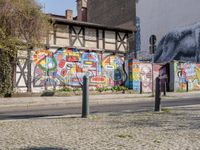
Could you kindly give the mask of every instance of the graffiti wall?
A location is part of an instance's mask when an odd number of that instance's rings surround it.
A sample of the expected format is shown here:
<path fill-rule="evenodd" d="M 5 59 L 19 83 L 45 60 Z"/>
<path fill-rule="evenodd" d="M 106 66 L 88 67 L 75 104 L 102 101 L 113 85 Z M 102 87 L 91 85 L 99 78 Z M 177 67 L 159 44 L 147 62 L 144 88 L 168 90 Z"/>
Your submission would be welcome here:
<path fill-rule="evenodd" d="M 84 75 L 88 75 L 90 80 L 90 86 L 100 87 L 105 86 L 112 86 L 123 85 L 126 80 L 127 76 L 124 70 L 124 61 L 121 57 L 114 55 L 109 55 L 104 57 L 100 54 L 93 52 L 81 52 L 74 48 L 69 48 L 67 49 L 61 48 L 52 53 L 50 50 L 36 50 L 33 55 L 33 63 L 34 67 L 33 78 L 33 87 L 54 86 L 67 86 L 80 87 L 82 83 L 82 79 Z"/>
<path fill-rule="evenodd" d="M 169 84 L 169 78 L 167 68 L 166 66 L 162 66 L 161 68 L 160 66 L 159 73 L 160 81 L 161 91 L 163 92 L 165 89 L 165 83 L 167 87 Z"/>
<path fill-rule="evenodd" d="M 126 80 L 127 76 L 125 72 L 124 65 L 124 60 L 119 57 L 113 56 L 108 56 L 104 58 L 102 62 L 103 72 L 104 75 L 108 77 L 108 79 L 109 85 L 113 86 L 122 85 Z"/>
<path fill-rule="evenodd" d="M 141 49 L 141 34 L 140 21 L 140 17 L 136 16 L 136 51 L 140 51 Z"/>
<path fill-rule="evenodd" d="M 167 76 L 167 70 L 159 65 L 154 64 L 153 68 L 151 63 L 138 62 L 131 60 L 127 61 L 128 71 L 125 71 L 125 62 L 124 58 L 115 55 L 105 54 L 93 52 L 82 52 L 74 48 L 60 48 L 55 51 L 47 50 L 37 50 L 33 52 L 32 75 L 32 79 L 33 87 L 48 87 L 65 86 L 80 87 L 83 81 L 82 80 L 84 75 L 89 76 L 90 86 L 97 87 L 108 87 L 124 85 L 127 83 L 128 87 L 136 92 L 140 92 L 140 88 L 142 87 L 142 92 L 147 93 L 152 91 L 152 87 L 154 84 L 156 76 Z M 190 63 L 182 63 L 174 62 L 174 68 L 172 67 L 174 71 L 170 75 L 173 80 L 173 84 L 175 91 L 186 91 L 188 81 L 188 86 L 189 90 L 200 90 L 200 64 Z M 162 85 L 162 78 L 161 83 Z"/>
<path fill-rule="evenodd" d="M 142 92 L 146 93 L 151 92 L 152 92 L 153 81 L 155 81 L 155 79 L 159 74 L 159 70 L 160 66 L 158 65 L 154 65 L 154 67 L 151 66 L 153 65 L 149 63 L 135 62 L 130 61 L 129 64 L 129 88 L 133 89 L 135 92 L 139 92 L 140 91 L 140 87 L 142 87 Z"/>
<path fill-rule="evenodd" d="M 188 82 L 188 86 L 189 90 L 200 90 L 200 64 L 188 63 L 176 63 L 174 64 L 175 76 L 175 87 L 176 91 L 186 91 L 187 86 L 186 82 Z"/>
<path fill-rule="evenodd" d="M 129 88 L 134 90 L 135 92 L 139 92 L 140 90 L 140 63 L 138 62 L 134 62 L 130 61 L 128 65 L 129 69 Z"/>
<path fill-rule="evenodd" d="M 200 22 L 197 23 L 183 28 L 178 28 L 168 33 L 162 38 L 157 47 L 157 49 L 155 55 L 155 62 L 160 62 L 158 63 L 166 62 L 170 62 L 174 60 L 179 61 L 190 62 L 199 63 L 200 61 L 200 49 L 199 45 L 200 45 L 199 41 L 200 37 Z"/>
<path fill-rule="evenodd" d="M 149 47 L 149 37 L 154 33 L 157 37 L 157 42 L 162 41 L 160 46 L 157 48 L 157 52 L 162 54 L 156 56 L 155 59 L 156 62 L 170 62 L 170 60 L 181 60 L 188 61 L 194 58 L 195 54 L 193 52 L 198 49 L 199 41 L 198 43 L 199 31 L 199 27 L 195 27 L 189 26 L 199 21 L 200 15 L 198 10 L 200 9 L 200 0 L 175 0 L 171 3 L 169 3 L 169 0 L 157 0 L 153 2 L 153 4 L 151 0 L 136 0 L 136 15 L 140 18 L 141 38 L 141 50 L 146 50 L 146 53 L 148 53 Z"/>

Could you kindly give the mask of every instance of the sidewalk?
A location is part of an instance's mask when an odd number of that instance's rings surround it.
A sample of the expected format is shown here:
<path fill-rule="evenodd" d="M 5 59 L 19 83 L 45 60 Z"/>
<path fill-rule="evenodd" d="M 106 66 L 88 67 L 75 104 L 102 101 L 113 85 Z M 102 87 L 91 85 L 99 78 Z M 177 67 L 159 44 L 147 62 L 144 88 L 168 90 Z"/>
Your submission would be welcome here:
<path fill-rule="evenodd" d="M 76 106 L 80 106 L 82 102 L 82 97 L 80 96 L 73 96 L 69 97 L 38 97 L 10 98 L 0 98 L 0 108 L 13 108 L 22 107 L 41 106 L 57 105 Z M 93 95 L 89 96 L 91 106 L 92 105 L 103 104 L 122 103 L 137 102 L 146 101 L 150 101 L 154 100 L 154 98 L 150 96 L 153 94 L 149 93 L 151 94 L 119 94 L 111 95 L 113 94 L 107 95 Z M 194 92 L 180 93 L 167 93 L 167 96 L 162 98 L 167 99 L 185 98 L 194 97 L 200 97 L 200 91 L 192 91 Z"/>

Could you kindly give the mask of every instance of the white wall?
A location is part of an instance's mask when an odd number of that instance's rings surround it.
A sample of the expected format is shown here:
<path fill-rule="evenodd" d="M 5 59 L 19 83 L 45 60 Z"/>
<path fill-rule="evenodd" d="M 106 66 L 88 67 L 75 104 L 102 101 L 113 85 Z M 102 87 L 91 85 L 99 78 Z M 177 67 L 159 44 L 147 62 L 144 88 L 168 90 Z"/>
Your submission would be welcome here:
<path fill-rule="evenodd" d="M 167 33 L 174 30 L 179 27 L 182 27 L 190 25 L 200 21 L 200 0 L 138 0 L 137 4 L 136 5 L 136 14 L 139 18 L 140 16 L 141 40 L 141 50 L 149 50 L 149 39 L 150 35 L 154 34 L 157 36 L 158 42 L 159 42 L 162 37 Z"/>

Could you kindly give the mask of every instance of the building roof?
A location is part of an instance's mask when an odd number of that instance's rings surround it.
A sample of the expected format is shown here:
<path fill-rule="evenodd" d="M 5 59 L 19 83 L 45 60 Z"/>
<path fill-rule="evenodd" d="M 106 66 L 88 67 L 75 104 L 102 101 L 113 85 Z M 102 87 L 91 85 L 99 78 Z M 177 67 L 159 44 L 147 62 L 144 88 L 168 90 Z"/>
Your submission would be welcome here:
<path fill-rule="evenodd" d="M 112 27 L 99 24 L 92 23 L 86 22 L 82 22 L 74 20 L 67 20 L 65 16 L 58 15 L 54 14 L 47 14 L 55 23 L 64 24 L 68 24 L 80 26 L 83 26 L 91 28 L 97 28 L 102 29 L 115 31 L 126 32 L 131 33 L 135 31 L 128 29 L 127 29 L 116 27 Z"/>

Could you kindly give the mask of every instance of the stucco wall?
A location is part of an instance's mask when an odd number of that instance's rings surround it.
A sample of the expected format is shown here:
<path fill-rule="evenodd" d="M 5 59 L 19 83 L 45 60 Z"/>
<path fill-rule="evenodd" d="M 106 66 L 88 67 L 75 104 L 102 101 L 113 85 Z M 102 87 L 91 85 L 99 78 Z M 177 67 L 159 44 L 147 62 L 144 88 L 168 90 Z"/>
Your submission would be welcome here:
<path fill-rule="evenodd" d="M 73 26 L 72 36 L 74 36 L 70 39 L 70 30 L 68 25 L 57 25 L 54 27 L 54 31 L 51 31 L 49 35 L 49 40 L 48 42 L 51 48 L 52 46 L 61 47 L 68 47 L 72 46 L 79 47 L 84 47 L 88 49 L 104 49 L 114 51 L 116 51 L 116 43 L 119 48 L 119 52 L 126 52 L 129 50 L 128 47 L 129 46 L 127 41 L 128 39 L 129 38 L 124 35 L 127 33 L 122 32 L 118 32 L 118 36 L 115 34 L 117 34 L 116 31 L 106 30 L 105 31 L 105 39 L 103 39 L 104 33 L 102 32 L 104 31 L 99 29 L 98 32 L 98 38 L 97 35 L 97 29 L 93 28 L 84 28 L 84 35 L 82 28 L 77 26 Z M 119 40 L 120 37 L 123 44 L 120 45 L 120 42 L 116 41 Z M 70 45 L 70 41 L 71 39 L 73 44 L 74 45 Z M 79 38 L 74 37 L 77 36 L 75 35 L 79 35 Z M 104 45 L 103 40 L 105 40 L 105 48 Z M 84 46 L 80 44 L 84 42 Z M 118 39 L 116 40 L 116 36 L 117 36 Z M 75 29 L 76 33 L 74 31 Z M 78 34 L 77 33 L 81 32 Z M 124 40 L 123 38 L 124 36 Z"/>

